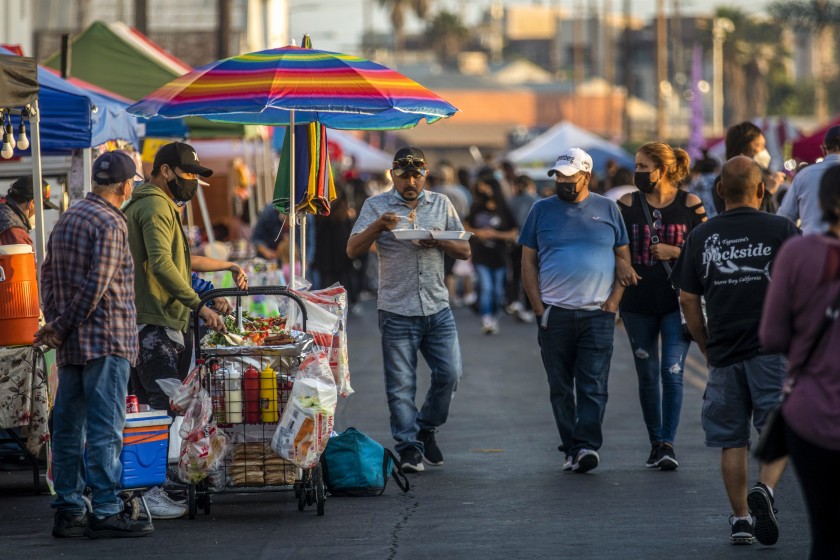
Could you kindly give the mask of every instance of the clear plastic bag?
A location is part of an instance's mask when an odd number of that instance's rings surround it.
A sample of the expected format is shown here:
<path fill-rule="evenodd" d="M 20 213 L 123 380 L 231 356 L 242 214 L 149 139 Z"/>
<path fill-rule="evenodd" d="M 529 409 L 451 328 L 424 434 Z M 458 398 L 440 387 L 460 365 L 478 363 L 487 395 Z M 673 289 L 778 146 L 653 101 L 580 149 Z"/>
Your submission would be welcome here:
<path fill-rule="evenodd" d="M 200 367 L 196 365 L 183 381 L 176 378 L 168 378 L 155 380 L 170 400 L 170 406 L 173 411 L 179 414 L 183 414 L 193 401 L 193 398 L 201 389 L 199 381 Z"/>
<path fill-rule="evenodd" d="M 347 290 L 338 284 L 329 288 L 307 292 L 294 292 L 303 299 L 307 313 L 307 332 L 314 336 L 316 350 L 326 351 L 339 395 L 345 398 L 354 392 L 350 383 L 350 376 L 346 324 L 347 326 Z M 288 311 L 288 324 L 301 331 L 301 318 L 297 305 L 291 305 Z"/>
<path fill-rule="evenodd" d="M 228 446 L 228 437 L 217 428 L 216 423 L 212 422 L 199 427 L 183 439 L 178 466 L 179 476 L 183 482 L 192 483 L 200 482 L 213 472 L 224 457 Z"/>
<path fill-rule="evenodd" d="M 337 399 L 335 383 L 326 353 L 317 351 L 304 359 L 296 376 L 289 400 L 271 442 L 271 447 L 277 454 L 302 468 L 311 468 L 317 463 L 333 430 L 333 421 Z"/>

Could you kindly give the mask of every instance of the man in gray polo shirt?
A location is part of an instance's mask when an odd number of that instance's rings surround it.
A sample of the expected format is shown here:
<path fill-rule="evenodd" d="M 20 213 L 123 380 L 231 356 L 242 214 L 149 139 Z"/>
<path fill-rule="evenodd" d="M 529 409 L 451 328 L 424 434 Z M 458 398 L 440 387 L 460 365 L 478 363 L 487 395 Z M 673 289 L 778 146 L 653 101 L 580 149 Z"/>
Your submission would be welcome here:
<path fill-rule="evenodd" d="M 410 473 L 424 471 L 424 463 L 437 466 L 443 464 L 443 456 L 435 441 L 435 430 L 446 421 L 452 397 L 462 373 L 461 357 L 457 331 L 444 282 L 444 254 L 457 259 L 469 259 L 470 249 L 468 240 L 398 240 L 391 230 L 403 229 L 463 231 L 463 227 L 452 204 L 445 195 L 423 190 L 428 169 L 424 155 L 418 148 L 406 147 L 396 152 L 391 173 L 395 189 L 365 200 L 346 247 L 348 255 L 352 260 L 368 252 L 372 244 L 376 243 L 379 260 L 378 309 L 391 428 L 402 468 Z M 431 370 L 431 384 L 421 410 L 415 407 L 417 352 L 422 354 Z"/>

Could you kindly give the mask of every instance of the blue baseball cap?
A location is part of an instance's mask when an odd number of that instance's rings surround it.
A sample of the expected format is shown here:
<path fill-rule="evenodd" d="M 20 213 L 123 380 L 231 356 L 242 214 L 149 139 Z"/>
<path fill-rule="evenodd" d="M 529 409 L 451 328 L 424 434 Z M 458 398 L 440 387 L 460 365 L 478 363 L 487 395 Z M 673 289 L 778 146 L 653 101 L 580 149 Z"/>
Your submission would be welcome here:
<path fill-rule="evenodd" d="M 93 168 L 93 178 L 94 182 L 100 185 L 106 185 L 120 183 L 126 180 L 135 178 L 142 181 L 143 177 L 137 173 L 136 165 L 133 159 L 126 153 L 122 151 L 112 151 L 103 153 L 94 161 Z"/>

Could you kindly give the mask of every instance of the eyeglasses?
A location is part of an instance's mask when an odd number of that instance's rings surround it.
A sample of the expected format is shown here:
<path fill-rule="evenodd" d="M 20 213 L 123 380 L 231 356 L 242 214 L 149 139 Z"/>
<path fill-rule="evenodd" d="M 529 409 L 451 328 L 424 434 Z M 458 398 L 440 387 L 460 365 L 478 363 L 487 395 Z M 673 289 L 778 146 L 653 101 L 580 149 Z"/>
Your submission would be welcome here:
<path fill-rule="evenodd" d="M 660 209 L 653 209 L 652 215 L 654 219 L 653 225 L 654 229 L 658 231 L 662 230 L 663 225 L 661 219 L 662 221 L 662 215 Z"/>
<path fill-rule="evenodd" d="M 425 169 L 427 165 L 425 160 L 421 158 L 416 158 L 411 155 L 409 155 L 402 158 L 393 161 L 393 167 L 396 168 L 403 169 L 408 167 L 412 167 L 420 169 Z"/>

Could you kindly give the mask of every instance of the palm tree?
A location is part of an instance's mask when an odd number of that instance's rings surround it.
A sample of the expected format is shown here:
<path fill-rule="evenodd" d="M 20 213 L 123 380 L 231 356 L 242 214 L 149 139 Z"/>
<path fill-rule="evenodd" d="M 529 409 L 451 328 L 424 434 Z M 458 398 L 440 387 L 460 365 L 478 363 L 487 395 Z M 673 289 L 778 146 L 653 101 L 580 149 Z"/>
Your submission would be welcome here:
<path fill-rule="evenodd" d="M 455 62 L 458 54 L 469 37 L 470 33 L 457 14 L 444 10 L 437 13 L 433 20 L 428 24 L 425 32 L 427 41 L 434 51 L 442 64 L 451 64 Z"/>
<path fill-rule="evenodd" d="M 725 122 L 734 123 L 766 115 L 769 96 L 768 77 L 773 69 L 781 65 L 787 53 L 780 39 L 783 29 L 774 22 L 761 21 L 738 8 L 721 7 L 716 10 L 715 18 L 728 18 L 734 25 L 734 31 L 727 35 L 723 47 L 723 72 L 726 91 L 724 112 Z"/>
<path fill-rule="evenodd" d="M 828 83 L 837 75 L 837 67 L 834 61 L 834 42 L 835 32 L 840 26 L 840 5 L 826 0 L 775 0 L 769 7 L 769 12 L 776 21 L 797 31 L 811 34 L 814 38 L 813 48 L 817 53 L 817 63 L 814 72 L 815 116 L 819 123 L 828 119 Z"/>
<path fill-rule="evenodd" d="M 432 0 L 378 0 L 379 5 L 390 10 L 390 16 L 394 32 L 394 42 L 395 52 L 398 57 L 404 49 L 405 38 L 404 33 L 405 15 L 408 10 L 412 10 L 418 18 L 424 19 L 428 14 L 432 4 Z"/>

